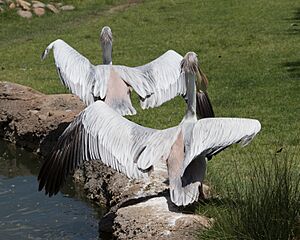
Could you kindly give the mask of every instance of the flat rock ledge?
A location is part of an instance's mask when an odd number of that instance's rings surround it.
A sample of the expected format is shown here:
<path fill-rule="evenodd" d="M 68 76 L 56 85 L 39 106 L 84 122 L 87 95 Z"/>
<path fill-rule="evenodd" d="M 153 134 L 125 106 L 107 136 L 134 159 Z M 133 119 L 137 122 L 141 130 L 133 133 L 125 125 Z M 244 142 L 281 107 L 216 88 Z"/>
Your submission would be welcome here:
<path fill-rule="evenodd" d="M 109 212 L 99 221 L 99 235 L 107 239 L 107 233 L 111 233 L 110 239 L 191 239 L 196 238 L 198 232 L 210 226 L 211 220 L 199 215 L 182 213 L 177 207 L 172 204 L 168 196 L 167 177 L 164 171 L 153 174 L 146 180 L 132 180 L 97 161 L 85 163 L 82 167 L 75 172 L 73 177 L 76 182 L 84 186 L 87 197 L 92 201 L 107 208 Z M 78 113 L 84 109 L 84 104 L 76 97 L 70 94 L 45 95 L 28 87 L 6 82 L 0 82 L 0 137 L 17 145 L 38 153 L 43 156 L 47 155 L 60 135 Z M 209 189 L 205 188 L 207 195 Z"/>
<path fill-rule="evenodd" d="M 84 105 L 75 97 L 69 94 L 45 95 L 30 88 L 16 84 L 5 82 L 0 82 L 0 137 L 17 145 L 38 153 L 45 156 L 49 151 L 56 140 L 63 131 L 80 111 L 84 109 Z"/>

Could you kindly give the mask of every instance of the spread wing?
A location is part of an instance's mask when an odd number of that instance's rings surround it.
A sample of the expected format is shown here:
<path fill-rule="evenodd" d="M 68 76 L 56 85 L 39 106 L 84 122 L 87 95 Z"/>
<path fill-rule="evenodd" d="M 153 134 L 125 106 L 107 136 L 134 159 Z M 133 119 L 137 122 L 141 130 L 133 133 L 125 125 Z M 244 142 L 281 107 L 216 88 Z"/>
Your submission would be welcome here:
<path fill-rule="evenodd" d="M 250 119 L 228 118 L 207 118 L 200 120 L 196 123 L 183 128 L 183 139 L 178 138 L 176 142 L 181 142 L 181 153 L 170 155 L 169 161 L 176 162 L 177 166 L 176 171 L 169 168 L 170 191 L 171 199 L 176 205 L 187 205 L 197 200 L 199 196 L 199 187 L 200 189 L 204 178 L 206 170 L 206 158 L 216 154 L 235 143 L 240 143 L 244 146 L 248 144 L 260 130 L 261 128 L 259 121 Z M 177 157 L 183 154 L 182 151 L 184 151 L 184 159 Z"/>
<path fill-rule="evenodd" d="M 186 92 L 186 86 L 184 80 L 184 78 L 180 72 L 180 64 L 183 57 L 179 54 L 172 50 L 170 50 L 148 64 L 141 66 L 135 68 L 139 70 L 145 75 L 144 81 L 147 82 L 152 94 L 145 99 L 141 99 L 141 107 L 144 109 L 150 108 L 157 107 L 169 100 L 179 95 L 184 95 Z"/>
<path fill-rule="evenodd" d="M 256 135 L 261 129 L 261 125 L 259 121 L 254 119 L 232 118 L 208 118 L 199 120 L 195 125 L 192 132 L 191 141 L 191 145 L 189 159 L 191 160 L 199 155 L 203 156 L 208 157 L 215 155 L 227 147 L 235 143 L 239 143 L 243 146 L 246 146 Z"/>
<path fill-rule="evenodd" d="M 152 94 L 147 81 L 144 81 L 145 77 L 144 73 L 137 69 L 124 66 L 112 65 L 99 65 L 95 66 L 86 58 L 62 40 L 58 39 L 50 44 L 45 50 L 41 59 L 45 59 L 51 49 L 53 49 L 56 68 L 61 81 L 72 93 L 80 97 L 80 98 L 87 106 L 94 102 L 94 98 L 105 99 L 107 93 L 109 81 L 114 82 L 113 72 L 117 73 L 116 77 L 122 79 L 125 83 L 133 88 L 141 98 L 145 98 L 146 96 Z M 119 104 L 112 106 L 121 114 L 134 114 L 135 111 L 130 101 L 122 99 L 118 102 L 126 102 L 126 104 Z"/>
<path fill-rule="evenodd" d="M 109 74 L 109 67 L 107 66 L 100 69 L 92 64 L 91 64 L 89 60 L 83 56 L 70 46 L 62 40 L 58 39 L 50 44 L 45 50 L 42 56 L 42 59 L 45 59 L 51 49 L 53 49 L 55 63 L 58 74 L 63 85 L 64 85 L 74 94 L 80 97 L 81 100 L 87 105 L 88 105 L 94 102 L 94 96 L 97 97 L 98 96 L 103 99 L 105 97 L 107 85 L 107 81 Z"/>
<path fill-rule="evenodd" d="M 45 187 L 46 194 L 52 195 L 57 193 L 65 181 L 66 177 L 84 161 L 95 160 L 100 160 L 105 164 L 125 174 L 130 178 L 140 178 L 146 176 L 151 167 L 155 165 L 156 161 L 165 160 L 168 156 L 172 145 L 176 138 L 177 128 L 173 128 L 164 130 L 157 130 L 143 127 L 124 118 L 117 113 L 101 101 L 97 101 L 84 110 L 69 126 L 60 137 L 49 158 L 47 158 L 42 167 L 38 176 L 39 184 L 39 191 Z M 142 167 L 147 165 L 147 169 Z"/>

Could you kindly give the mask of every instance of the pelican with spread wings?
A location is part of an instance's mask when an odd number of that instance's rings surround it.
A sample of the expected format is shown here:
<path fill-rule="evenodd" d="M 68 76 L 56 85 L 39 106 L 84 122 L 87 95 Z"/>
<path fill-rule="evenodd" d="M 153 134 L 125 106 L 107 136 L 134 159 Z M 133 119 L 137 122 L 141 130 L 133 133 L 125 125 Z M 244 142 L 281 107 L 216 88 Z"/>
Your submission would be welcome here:
<path fill-rule="evenodd" d="M 189 51 L 181 62 L 181 67 L 187 90 L 187 111 L 179 126 L 162 130 L 158 130 L 144 127 L 132 122 L 121 116 L 103 101 L 97 101 L 83 110 L 61 135 L 49 158 L 45 161 L 39 173 L 39 190 L 45 189 L 46 194 L 50 196 L 57 193 L 64 183 L 68 175 L 81 164 L 85 161 L 98 160 L 133 179 L 146 178 L 164 164 L 169 180 L 170 195 L 172 202 L 179 206 L 191 204 L 198 199 L 206 170 L 207 159 L 235 143 L 248 144 L 260 130 L 261 126 L 258 120 L 237 118 L 206 118 L 197 120 L 196 111 L 196 80 L 199 76 L 197 55 Z"/>
<path fill-rule="evenodd" d="M 122 115 L 135 115 L 136 111 L 131 102 L 130 96 L 132 88 L 139 96 L 141 107 L 144 109 L 157 107 L 169 100 L 179 95 L 186 96 L 186 88 L 183 75 L 180 72 L 180 64 L 182 60 L 182 56 L 173 50 L 169 50 L 159 57 L 147 64 L 137 67 L 130 67 L 118 65 L 112 65 L 112 47 L 113 41 L 111 29 L 106 25 L 102 30 L 100 36 L 100 41 L 102 52 L 103 65 L 94 65 L 86 58 L 65 42 L 59 39 L 49 44 L 42 55 L 42 59 L 45 59 L 51 49 L 53 49 L 56 68 L 62 83 L 69 88 L 72 93 L 76 95 L 88 105 L 99 99 L 102 100 Z M 198 74 L 203 80 L 203 85 L 197 85 L 198 89 L 197 98 L 197 111 L 200 117 L 213 117 L 214 115 L 210 101 L 206 92 L 207 84 L 207 79 L 203 72 L 199 69 Z"/>

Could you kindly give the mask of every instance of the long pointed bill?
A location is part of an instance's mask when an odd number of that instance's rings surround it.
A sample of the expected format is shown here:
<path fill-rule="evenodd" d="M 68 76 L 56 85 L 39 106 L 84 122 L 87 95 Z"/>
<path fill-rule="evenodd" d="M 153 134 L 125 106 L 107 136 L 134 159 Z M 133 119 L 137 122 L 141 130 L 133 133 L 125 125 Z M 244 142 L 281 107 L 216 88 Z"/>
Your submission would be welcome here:
<path fill-rule="evenodd" d="M 196 86 L 197 90 L 196 97 L 196 111 L 198 118 L 204 118 L 215 117 L 215 116 L 211 102 L 207 93 L 208 81 L 206 76 L 203 72 L 200 67 L 198 67 L 198 71 L 196 71 Z"/>
<path fill-rule="evenodd" d="M 200 118 L 210 118 L 215 117 L 215 116 L 212 105 L 209 98 L 207 93 L 201 91 L 196 93 L 196 109 L 197 117 Z"/>
<path fill-rule="evenodd" d="M 198 93 L 201 89 L 201 91 L 206 92 L 208 85 L 208 81 L 206 76 L 203 72 L 200 67 L 198 67 L 198 71 L 196 71 L 196 75 L 197 77 L 196 81 L 197 91 Z"/>

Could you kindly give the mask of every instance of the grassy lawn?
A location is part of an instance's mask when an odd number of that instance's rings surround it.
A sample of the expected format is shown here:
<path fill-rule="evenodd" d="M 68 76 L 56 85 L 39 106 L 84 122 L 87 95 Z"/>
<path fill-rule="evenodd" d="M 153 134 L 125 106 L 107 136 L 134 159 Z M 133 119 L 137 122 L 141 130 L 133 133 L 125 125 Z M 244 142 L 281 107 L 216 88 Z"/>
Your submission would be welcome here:
<path fill-rule="evenodd" d="M 61 93 L 66 91 L 60 84 L 53 62 L 52 56 L 44 62 L 40 62 L 40 54 L 49 43 L 58 38 L 63 39 L 85 56 L 94 64 L 102 62 L 98 36 L 102 27 L 107 24 L 113 29 L 114 41 L 113 63 L 132 66 L 141 65 L 159 56 L 168 49 L 173 49 L 182 54 L 194 50 L 198 55 L 204 71 L 210 80 L 209 93 L 217 116 L 258 118 L 262 124 L 262 131 L 249 146 L 243 149 L 236 147 L 227 150 L 218 155 L 209 163 L 207 181 L 221 194 L 223 187 L 230 185 L 237 174 L 251 179 L 250 165 L 254 160 L 265 161 L 269 164 L 276 151 L 282 148 L 281 154 L 288 153 L 299 161 L 300 129 L 300 43 L 300 4 L 293 0 L 256 0 L 246 1 L 230 0 L 226 1 L 212 0 L 208 1 L 180 0 L 146 0 L 125 9 L 111 6 L 108 4 L 123 4 L 128 1 L 98 1 L 94 0 L 74 1 L 77 10 L 58 15 L 48 14 L 44 17 L 25 20 L 10 12 L 0 15 L 0 81 L 10 81 L 30 86 L 45 93 Z M 139 113 L 131 119 L 143 125 L 162 129 L 176 125 L 180 122 L 185 110 L 185 104 L 181 98 L 177 98 L 156 109 L 141 111 L 135 98 L 134 102 Z"/>

